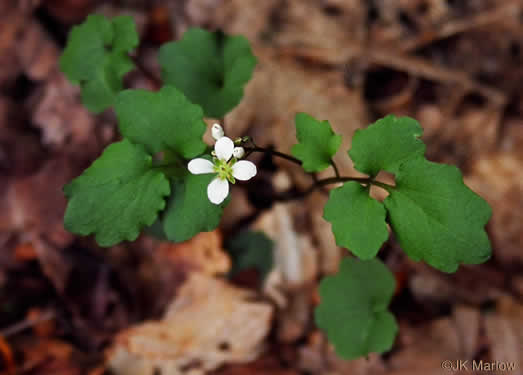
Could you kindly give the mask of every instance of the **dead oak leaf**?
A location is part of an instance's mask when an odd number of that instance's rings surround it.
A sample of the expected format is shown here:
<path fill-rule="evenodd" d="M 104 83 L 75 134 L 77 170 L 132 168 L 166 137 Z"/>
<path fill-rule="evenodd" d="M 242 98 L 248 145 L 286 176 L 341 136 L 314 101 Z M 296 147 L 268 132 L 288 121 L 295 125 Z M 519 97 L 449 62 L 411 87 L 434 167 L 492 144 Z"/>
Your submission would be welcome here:
<path fill-rule="evenodd" d="M 251 300 L 256 296 L 252 292 L 231 286 L 225 282 L 194 271 L 181 288 L 177 296 L 167 311 L 162 321 L 144 323 L 121 333 L 117 338 L 113 347 L 108 354 L 107 366 L 115 375 L 151 375 L 159 373 L 174 375 L 181 374 L 203 374 L 226 363 L 244 363 L 255 359 L 261 351 L 263 342 L 270 329 L 272 313 L 272 307 L 268 304 Z"/>

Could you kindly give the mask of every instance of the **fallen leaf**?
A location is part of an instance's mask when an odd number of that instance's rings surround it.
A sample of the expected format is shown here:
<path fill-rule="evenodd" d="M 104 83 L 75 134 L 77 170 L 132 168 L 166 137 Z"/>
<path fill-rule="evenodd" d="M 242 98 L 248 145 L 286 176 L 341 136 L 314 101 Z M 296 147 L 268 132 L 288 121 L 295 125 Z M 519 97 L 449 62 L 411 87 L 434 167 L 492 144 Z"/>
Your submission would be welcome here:
<path fill-rule="evenodd" d="M 4 336 L 0 336 L 0 353 L 2 357 L 2 361 L 5 365 L 7 375 L 14 375 L 16 372 L 16 368 L 15 364 L 12 350 L 10 346 L 7 342 L 3 337 Z"/>
<path fill-rule="evenodd" d="M 119 334 L 112 348 L 109 352 L 107 362 L 108 368 L 118 375 L 152 375 L 159 371 L 164 374 L 174 375 L 181 374 L 203 374 L 226 363 L 244 363 L 256 359 L 263 347 L 263 342 L 269 331 L 272 317 L 272 307 L 266 303 L 252 301 L 257 296 L 249 291 L 231 286 L 225 282 L 194 271 L 179 291 L 177 296 L 167 311 L 162 321 L 145 323 L 131 328 Z"/>
<path fill-rule="evenodd" d="M 34 260 L 37 258 L 37 254 L 32 244 L 30 243 L 22 243 L 15 248 L 14 252 L 14 256 L 16 260 L 20 262 L 24 262 Z"/>
<path fill-rule="evenodd" d="M 80 89 L 68 82 L 64 75 L 56 71 L 32 96 L 28 102 L 32 110 L 32 122 L 42 130 L 42 143 L 52 148 L 66 150 L 72 153 L 79 153 L 85 158 L 85 154 L 97 153 L 102 146 L 95 135 L 95 119 L 80 102 Z"/>
<path fill-rule="evenodd" d="M 74 169 L 71 162 L 63 155 L 45 162 L 39 171 L 29 176 L 11 180 L 8 189 L 7 193 L 4 197 L 9 215 L 8 230 L 31 233 L 37 236 L 42 236 L 48 239 L 51 243 L 60 247 L 65 247 L 72 242 L 73 236 L 63 228 L 63 216 L 66 204 L 66 200 L 62 190 L 63 185 L 71 179 L 74 173 Z"/>
<path fill-rule="evenodd" d="M 523 219 L 523 162 L 523 154 L 519 149 L 518 152 L 500 152 L 486 155 L 474 163 L 469 174 L 465 178 L 466 183 L 492 206 L 493 214 L 488 227 L 495 250 L 492 256 L 506 265 L 510 265 L 516 262 L 523 264 Z"/>
<path fill-rule="evenodd" d="M 42 319 L 42 317 L 49 314 L 49 311 L 43 311 L 42 309 L 35 307 L 29 309 L 27 313 L 26 319 L 31 322 L 32 320 L 34 323 L 32 327 L 38 337 L 50 337 L 55 331 L 55 324 L 53 319 Z"/>
<path fill-rule="evenodd" d="M 235 365 L 229 366 L 214 373 L 213 375 L 265 375 L 269 374 L 274 375 L 298 375 L 298 372 L 293 369 L 284 369 L 277 359 L 273 356 L 267 358 L 266 356 L 247 364 L 243 365 Z"/>
<path fill-rule="evenodd" d="M 303 205 L 293 203 L 289 204 L 280 204 L 273 205 L 272 209 L 262 214 L 252 226 L 253 230 L 259 230 L 263 232 L 274 241 L 274 263 L 275 271 L 281 273 L 283 282 L 283 286 L 285 290 L 298 289 L 308 286 L 315 280 L 318 273 L 317 254 L 309 236 L 296 230 L 298 219 L 306 215 L 305 208 Z"/>
<path fill-rule="evenodd" d="M 222 237 L 219 231 L 216 230 L 211 232 L 201 232 L 190 240 L 180 243 L 162 242 L 155 251 L 158 259 L 163 262 L 171 262 L 174 264 L 183 265 L 190 268 L 211 276 L 221 274 L 226 274 L 231 269 L 231 262 L 229 257 L 222 247 Z"/>
<path fill-rule="evenodd" d="M 518 303 L 508 296 L 503 296 L 498 301 L 498 307 L 495 313 L 487 314 L 485 320 L 486 335 L 490 344 L 490 360 L 508 363 L 513 363 L 517 366 L 515 374 L 521 374 L 521 358 L 523 358 L 523 305 Z"/>

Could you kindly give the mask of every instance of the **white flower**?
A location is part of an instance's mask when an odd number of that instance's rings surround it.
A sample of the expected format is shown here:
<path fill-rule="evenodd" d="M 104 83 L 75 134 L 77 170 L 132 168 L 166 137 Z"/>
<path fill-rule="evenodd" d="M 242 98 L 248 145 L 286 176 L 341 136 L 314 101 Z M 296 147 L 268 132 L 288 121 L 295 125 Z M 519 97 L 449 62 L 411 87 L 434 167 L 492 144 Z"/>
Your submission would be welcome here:
<path fill-rule="evenodd" d="M 240 159 L 245 155 L 245 151 L 243 147 L 235 147 L 233 150 L 233 155 L 236 159 Z"/>
<path fill-rule="evenodd" d="M 212 137 L 216 140 L 218 140 L 224 136 L 224 131 L 222 127 L 217 123 L 216 123 L 212 125 L 211 132 Z"/>
<path fill-rule="evenodd" d="M 237 158 L 232 158 L 234 149 L 234 142 L 229 138 L 224 136 L 217 140 L 214 150 L 216 156 L 212 162 L 206 159 L 198 158 L 191 160 L 188 165 L 189 171 L 193 174 L 206 174 L 215 173 L 218 175 L 208 184 L 207 192 L 209 200 L 214 204 L 220 204 L 225 200 L 229 193 L 229 182 L 234 184 L 236 179 L 244 181 L 248 180 L 256 175 L 257 169 L 254 163 L 246 160 L 237 161 Z"/>

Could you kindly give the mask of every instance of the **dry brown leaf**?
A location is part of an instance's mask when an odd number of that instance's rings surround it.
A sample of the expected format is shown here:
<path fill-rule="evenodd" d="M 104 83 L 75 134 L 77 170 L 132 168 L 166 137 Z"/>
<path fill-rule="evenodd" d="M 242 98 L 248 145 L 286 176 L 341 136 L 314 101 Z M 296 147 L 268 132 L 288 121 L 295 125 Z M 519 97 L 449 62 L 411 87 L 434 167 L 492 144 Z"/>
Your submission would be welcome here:
<path fill-rule="evenodd" d="M 424 304 L 429 305 L 460 302 L 479 306 L 480 305 L 498 297 L 505 282 L 505 275 L 500 271 L 485 265 L 462 266 L 456 273 L 450 276 L 441 273 L 423 263 L 409 261 L 409 265 L 417 271 L 408 279 L 409 287 L 415 299 Z"/>
<path fill-rule="evenodd" d="M 9 82 L 13 82 L 21 71 L 22 67 L 19 63 L 17 55 L 17 51 L 20 35 L 24 34 L 24 27 L 29 21 L 32 12 L 38 5 L 38 1 L 30 1 L 24 0 L 22 1 L 3 1 L 0 5 L 0 65 L 3 69 L 0 69 L 0 85 L 2 86 Z"/>
<path fill-rule="evenodd" d="M 72 346 L 65 342 L 55 339 L 33 339 L 29 340 L 25 340 L 21 346 L 25 361 L 24 364 L 24 370 L 31 374 L 40 375 L 48 374 L 67 375 L 79 375 L 82 373 L 73 359 L 74 350 Z"/>
<path fill-rule="evenodd" d="M 62 190 L 63 186 L 71 180 L 74 174 L 73 167 L 67 158 L 61 156 L 54 159 L 48 160 L 37 173 L 27 177 L 12 180 L 7 193 L 4 197 L 9 214 L 9 230 L 29 232 L 40 236 L 44 236 L 52 243 L 64 248 L 72 242 L 73 236 L 63 228 L 63 217 L 66 204 L 66 200 Z"/>
<path fill-rule="evenodd" d="M 33 245 L 29 242 L 25 242 L 20 244 L 14 249 L 14 257 L 17 261 L 22 262 L 31 261 L 36 259 L 37 258 L 37 254 L 35 250 Z"/>
<path fill-rule="evenodd" d="M 422 374 L 431 375 L 442 375 L 441 363 L 445 360 L 456 360 L 460 359 L 465 360 L 462 353 L 461 338 L 453 320 L 448 318 L 442 318 L 417 327 L 415 329 L 404 324 L 400 326 L 400 336 L 398 341 L 402 341 L 403 348 L 392 356 L 389 363 L 390 367 L 388 374 L 392 374 L 397 375 L 401 374 L 408 375 Z"/>
<path fill-rule="evenodd" d="M 478 108 L 466 110 L 458 117 L 455 127 L 450 126 L 450 134 L 446 135 L 455 144 L 458 155 L 466 155 L 467 157 L 475 159 L 482 156 L 486 153 L 495 149 L 498 130 L 500 123 L 500 113 L 488 107 L 480 109 Z"/>
<path fill-rule="evenodd" d="M 221 370 L 217 371 L 214 375 L 286 375 L 298 375 L 298 372 L 292 369 L 284 369 L 274 355 L 270 357 L 262 357 L 257 360 L 247 364 L 243 365 L 237 365 L 229 366 Z"/>
<path fill-rule="evenodd" d="M 479 309 L 470 307 L 463 305 L 457 305 L 454 309 L 453 318 L 458 335 L 461 337 L 461 352 L 464 358 L 474 358 L 479 351 L 480 343 L 480 333 L 481 317 Z"/>
<path fill-rule="evenodd" d="M 54 42 L 44 29 L 39 22 L 33 20 L 25 25 L 19 41 L 14 51 L 18 57 L 19 65 L 31 80 L 40 81 L 47 79 L 52 72 L 56 70 L 57 66 L 59 51 Z"/>
<path fill-rule="evenodd" d="M 325 11 L 326 7 L 322 7 L 321 2 L 313 0 L 304 0 L 302 1 L 291 1 L 278 13 L 282 23 L 281 29 L 275 36 L 276 42 L 286 45 L 304 45 L 308 47 L 327 47 L 342 50 L 350 39 L 361 32 L 361 28 L 364 22 L 364 18 L 360 12 L 365 11 L 364 7 L 353 6 L 350 13 L 343 19 L 331 16 Z M 346 0 L 344 5 L 349 5 Z"/>
<path fill-rule="evenodd" d="M 194 271 L 188 279 L 167 311 L 162 321 L 144 323 L 121 333 L 110 351 L 107 363 L 109 368 L 117 375 L 154 375 L 157 368 L 164 374 L 174 375 L 179 374 L 203 374 L 226 363 L 242 363 L 250 361 L 257 357 L 263 347 L 263 342 L 269 330 L 272 316 L 272 307 L 266 303 L 252 301 L 255 296 L 252 292 L 231 286 L 225 282 Z"/>
<path fill-rule="evenodd" d="M 344 250 L 337 246 L 332 231 L 331 224 L 324 219 L 323 216 L 324 205 L 326 204 L 328 197 L 316 191 L 315 193 L 311 194 L 307 200 L 307 206 L 310 212 L 312 229 L 312 234 L 318 246 L 319 269 L 322 274 L 332 274 L 337 272 Z"/>
<path fill-rule="evenodd" d="M 281 342 L 293 342 L 304 335 L 310 323 L 313 291 L 318 274 L 318 252 L 314 247 L 308 234 L 297 232 L 304 223 L 308 214 L 306 206 L 294 203 L 288 204 L 276 204 L 268 211 L 261 215 L 253 225 L 253 228 L 264 232 L 274 241 L 274 269 L 265 281 L 264 293 L 276 303 L 281 309 L 278 313 L 278 337 Z"/>
<path fill-rule="evenodd" d="M 8 343 L 3 336 L 0 335 L 0 355 L 5 368 L 6 375 L 13 375 L 17 372 L 13 354 L 11 347 Z"/>
<path fill-rule="evenodd" d="M 70 84 L 62 74 L 57 72 L 51 76 L 47 82 L 30 99 L 30 106 L 33 110 L 32 119 L 35 125 L 42 129 L 42 143 L 53 148 L 69 148 L 74 152 L 80 149 L 85 155 L 85 146 L 91 146 L 91 149 L 98 149 L 101 145 L 96 145 L 96 137 L 94 131 L 95 124 L 94 119 L 80 102 L 79 93 L 79 88 Z"/>
<path fill-rule="evenodd" d="M 213 23 L 222 28 L 228 33 L 233 34 L 242 34 L 252 42 L 258 41 L 262 36 L 264 30 L 270 25 L 272 12 L 281 10 L 281 0 L 266 0 L 262 1 L 254 0 L 231 0 L 227 1 L 205 0 L 190 0 L 187 6 L 188 12 L 192 20 L 200 25 L 206 22 L 211 14 Z"/>
<path fill-rule="evenodd" d="M 306 344 L 299 348 L 299 360 L 298 367 L 308 373 L 322 375 L 326 374 L 331 375 L 342 375 L 346 374 L 357 375 L 373 375 L 386 373 L 384 363 L 380 355 L 372 353 L 366 358 L 362 358 L 354 360 L 345 360 L 336 355 L 334 348 L 328 342 L 324 334 L 319 331 L 313 331 L 309 336 Z"/>
<path fill-rule="evenodd" d="M 510 297 L 504 295 L 498 302 L 497 312 L 494 314 L 488 314 L 485 318 L 486 335 L 490 343 L 490 360 L 516 364 L 516 371 L 510 373 L 521 374 L 523 370 L 521 367 L 523 355 L 523 305 L 516 302 Z"/>
<path fill-rule="evenodd" d="M 283 287 L 286 290 L 298 290 L 307 286 L 314 282 L 316 278 L 318 270 L 317 261 L 317 254 L 308 235 L 297 232 L 296 228 L 298 220 L 294 217 L 300 217 L 303 219 L 306 214 L 306 208 L 294 203 L 289 204 L 276 204 L 271 209 L 260 216 L 257 221 L 253 224 L 253 229 L 265 232 L 275 243 L 274 254 L 274 270 L 282 275 Z"/>
<path fill-rule="evenodd" d="M 311 320 L 312 304 L 311 305 L 312 295 L 310 289 L 305 289 L 301 291 L 296 291 L 288 296 L 287 306 L 277 314 L 278 324 L 278 329 L 277 333 L 279 342 L 287 343 L 294 342 L 303 337 L 305 334 Z"/>
<path fill-rule="evenodd" d="M 471 171 L 465 180 L 470 187 L 488 201 L 493 210 L 493 217 L 488 225 L 495 250 L 494 257 L 507 265 L 517 262 L 523 264 L 523 216 L 523 155 L 518 149 L 519 153 L 511 152 L 501 152 L 487 155 L 474 163 Z"/>
<path fill-rule="evenodd" d="M 55 322 L 51 319 L 46 319 L 42 320 L 43 316 L 45 319 L 45 315 L 49 315 L 49 311 L 45 311 L 37 307 L 33 307 L 28 310 L 26 320 L 35 322 L 33 328 L 36 335 L 42 338 L 49 337 L 56 331 Z"/>
<path fill-rule="evenodd" d="M 201 232 L 190 240 L 180 243 L 162 242 L 155 251 L 161 262 L 167 261 L 177 265 L 182 265 L 210 276 L 227 273 L 231 267 L 231 260 L 222 247 L 222 236 L 218 229 L 211 232 Z"/>
<path fill-rule="evenodd" d="M 177 291 L 191 272 L 200 272 L 210 276 L 222 274 L 226 274 L 231 269 L 231 260 L 222 247 L 222 234 L 217 230 L 212 232 L 201 232 L 190 240 L 180 243 L 161 241 L 145 236 L 137 243 L 137 248 L 144 250 L 152 255 L 151 259 L 140 264 L 139 273 L 143 282 L 147 287 L 147 293 L 151 310 L 159 314 L 169 305 Z M 122 256 L 126 256 L 127 249 L 122 248 Z"/>
<path fill-rule="evenodd" d="M 46 241 L 37 236 L 34 236 L 33 243 L 41 268 L 46 277 L 51 281 L 53 285 L 60 294 L 65 293 L 70 274 L 73 266 L 62 250 L 50 244 Z"/>
<path fill-rule="evenodd" d="M 356 375 L 368 375 L 389 374 L 389 372 L 385 371 L 385 366 L 381 357 L 381 356 L 375 353 L 370 353 L 367 358 L 361 358 L 349 361 L 337 356 L 333 348 L 329 347 L 327 354 L 327 358 L 331 371 L 327 373 L 330 375 L 343 375 L 347 374 Z"/>
<path fill-rule="evenodd" d="M 66 24 L 71 24 L 80 23 L 89 13 L 92 9 L 95 3 L 93 0 L 47 0 L 43 2 L 47 11 L 55 18 Z"/>

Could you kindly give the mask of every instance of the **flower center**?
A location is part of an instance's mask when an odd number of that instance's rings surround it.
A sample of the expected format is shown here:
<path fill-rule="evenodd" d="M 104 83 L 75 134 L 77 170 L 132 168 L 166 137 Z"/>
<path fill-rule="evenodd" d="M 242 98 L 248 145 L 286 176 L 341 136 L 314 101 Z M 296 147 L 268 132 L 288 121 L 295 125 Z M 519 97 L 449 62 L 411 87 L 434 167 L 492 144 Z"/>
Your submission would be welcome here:
<path fill-rule="evenodd" d="M 233 172 L 232 167 L 236 161 L 237 160 L 233 157 L 230 161 L 226 161 L 218 159 L 214 159 L 214 170 L 218 175 L 219 178 L 223 180 L 227 179 L 230 182 L 234 184 L 235 180 L 232 174 Z"/>

